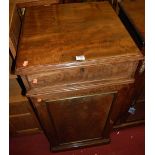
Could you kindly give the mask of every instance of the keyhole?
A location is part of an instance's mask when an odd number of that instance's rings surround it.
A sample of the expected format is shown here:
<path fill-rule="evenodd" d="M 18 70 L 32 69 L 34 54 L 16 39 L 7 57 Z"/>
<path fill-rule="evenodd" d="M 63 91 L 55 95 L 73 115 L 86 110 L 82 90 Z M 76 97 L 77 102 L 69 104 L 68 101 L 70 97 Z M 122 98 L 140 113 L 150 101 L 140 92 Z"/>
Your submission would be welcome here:
<path fill-rule="evenodd" d="M 84 68 L 80 68 L 80 71 L 83 72 L 86 70 Z"/>

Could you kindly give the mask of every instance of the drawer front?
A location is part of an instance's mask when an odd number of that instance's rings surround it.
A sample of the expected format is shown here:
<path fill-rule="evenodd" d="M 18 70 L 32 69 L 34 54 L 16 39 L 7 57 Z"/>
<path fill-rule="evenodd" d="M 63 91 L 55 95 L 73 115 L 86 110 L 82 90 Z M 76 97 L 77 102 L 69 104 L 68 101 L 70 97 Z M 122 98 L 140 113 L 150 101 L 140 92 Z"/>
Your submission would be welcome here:
<path fill-rule="evenodd" d="M 131 78 L 134 74 L 135 69 L 137 65 L 137 62 L 121 62 L 123 63 L 113 64 L 101 64 L 97 66 L 87 66 L 71 68 L 67 68 L 63 70 L 57 70 L 52 72 L 46 73 L 37 74 L 31 75 L 28 76 L 28 80 L 31 88 L 42 87 L 48 86 L 61 85 L 66 84 L 64 85 L 75 83 L 90 81 L 98 80 L 112 81 L 115 77 L 115 79 L 118 78 L 118 79 L 123 78 Z"/>

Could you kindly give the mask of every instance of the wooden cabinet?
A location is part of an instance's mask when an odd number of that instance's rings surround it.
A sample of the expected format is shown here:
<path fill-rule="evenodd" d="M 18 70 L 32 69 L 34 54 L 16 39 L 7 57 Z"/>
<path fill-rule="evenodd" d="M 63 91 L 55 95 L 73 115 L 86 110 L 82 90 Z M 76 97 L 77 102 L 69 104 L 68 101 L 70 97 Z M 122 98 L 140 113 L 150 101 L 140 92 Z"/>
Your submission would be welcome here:
<path fill-rule="evenodd" d="M 88 2 L 94 2 L 105 1 L 103 0 L 63 0 L 63 3 L 75 3 Z"/>
<path fill-rule="evenodd" d="M 10 72 L 9 79 L 9 106 L 10 130 L 10 136 L 17 136 L 25 134 L 37 133 L 42 131 L 33 109 L 27 97 L 22 95 L 25 90 L 21 77 L 13 74 L 11 69 L 12 67 L 12 63 L 14 67 L 14 62 L 16 55 L 18 47 L 19 38 L 21 30 L 22 20 L 22 16 L 21 9 L 27 7 L 35 5 L 45 5 L 53 3 L 59 3 L 59 1 L 57 0 L 10 0 L 9 3 L 9 52 L 10 56 L 9 57 L 9 74 Z"/>
<path fill-rule="evenodd" d="M 64 91 L 57 93 L 52 92 L 52 86 L 48 93 L 44 91 L 45 94 L 32 94 L 34 95 L 28 93 L 36 110 L 36 113 L 39 118 L 42 125 L 45 133 L 51 145 L 52 151 L 56 151 L 79 147 L 86 146 L 101 144 L 106 144 L 110 142 L 110 138 L 109 135 L 112 128 L 113 123 L 115 122 L 120 110 L 123 106 L 123 101 L 130 98 L 131 96 L 129 93 L 128 95 L 131 85 L 127 83 L 133 83 L 130 81 L 122 81 L 127 84 L 122 84 L 122 82 L 118 83 L 112 83 L 105 85 L 96 84 L 95 87 L 91 86 L 87 88 L 82 88 L 82 87 L 78 90 L 78 87 L 76 87 L 77 90 L 68 90 L 69 92 Z M 74 89 L 74 85 L 70 88 Z"/>
<path fill-rule="evenodd" d="M 133 0 L 135 1 L 130 0 L 126 0 L 118 3 L 119 9 L 119 16 L 123 23 L 126 27 L 139 48 L 143 51 L 144 50 L 145 42 L 145 0 Z"/>
<path fill-rule="evenodd" d="M 107 93 L 79 96 L 54 100 L 50 97 L 45 100 L 41 100 L 39 104 L 37 98 L 32 99 L 37 109 L 37 112 L 42 123 L 45 129 L 45 132 L 49 138 L 53 151 L 68 149 L 68 148 L 77 147 L 88 145 L 104 143 L 109 143 L 110 139 L 104 136 L 104 131 L 105 127 L 113 101 L 115 98 L 115 93 L 110 92 L 112 93 L 106 94 Z"/>
<path fill-rule="evenodd" d="M 118 3 L 119 11 L 119 16 L 122 22 L 125 26 L 133 39 L 143 55 L 145 55 L 145 0 L 133 0 L 135 1 L 129 0 L 125 0 Z M 130 105 L 131 106 L 127 107 L 126 111 L 121 114 L 120 115 L 116 124 L 115 128 L 122 127 L 130 125 L 134 125 L 142 123 L 144 123 L 145 117 L 145 62 L 144 60 L 139 62 L 139 64 L 136 71 L 135 78 L 133 93 L 133 94 L 130 101 Z M 133 107 L 133 112 L 132 110 Z"/>
<path fill-rule="evenodd" d="M 129 105 L 126 101 L 125 105 L 123 100 L 128 99 L 132 96 L 130 90 L 133 86 L 135 71 L 138 63 L 143 57 L 118 18 L 110 4 L 107 2 L 94 2 L 92 3 L 60 4 L 59 5 L 41 6 L 30 7 L 26 10 L 20 37 L 19 48 L 16 61 L 16 74 L 21 76 L 26 87 L 28 96 L 32 102 L 36 113 L 42 125 L 44 131 L 51 145 L 52 151 L 64 150 L 78 147 L 101 144 L 110 143 L 109 135 L 115 121 L 122 110 Z"/>
<path fill-rule="evenodd" d="M 26 97 L 21 95 L 21 89 L 18 82 L 16 78 L 11 78 L 9 82 L 10 86 L 9 91 L 9 113 L 10 131 L 10 136 L 16 136 L 26 134 L 37 133 L 41 131 L 41 129 L 38 121 L 27 98 Z"/>
<path fill-rule="evenodd" d="M 22 91 L 21 87 L 19 83 L 20 80 L 18 79 L 21 78 L 16 76 L 16 75 L 11 74 L 12 59 L 13 58 L 9 57 L 9 67 L 10 71 L 9 82 L 9 130 L 10 136 L 19 136 L 25 134 L 29 134 L 41 132 L 41 129 L 38 121 L 32 109 L 32 107 L 27 97 L 22 95 Z"/>

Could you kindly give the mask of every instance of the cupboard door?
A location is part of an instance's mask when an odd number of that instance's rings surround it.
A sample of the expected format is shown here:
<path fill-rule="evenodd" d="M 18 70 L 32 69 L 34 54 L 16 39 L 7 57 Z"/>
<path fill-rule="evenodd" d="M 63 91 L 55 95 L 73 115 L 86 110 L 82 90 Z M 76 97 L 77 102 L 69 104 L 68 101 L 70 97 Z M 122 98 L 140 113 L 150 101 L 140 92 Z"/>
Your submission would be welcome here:
<path fill-rule="evenodd" d="M 107 94 L 97 94 L 85 96 L 75 97 L 64 99 L 53 101 L 49 100 L 43 101 L 40 103 L 34 102 L 38 105 L 36 107 L 44 129 L 46 134 L 50 141 L 52 145 L 52 149 L 54 150 L 58 150 L 62 149 L 59 147 L 68 148 L 70 144 L 73 148 L 73 143 L 76 147 L 80 146 L 89 145 L 97 143 L 105 143 L 109 142 L 109 138 L 105 140 L 103 136 L 104 134 L 104 128 L 106 124 L 111 106 L 115 97 L 115 93 L 109 93 Z M 58 148 L 53 148 L 56 147 Z"/>

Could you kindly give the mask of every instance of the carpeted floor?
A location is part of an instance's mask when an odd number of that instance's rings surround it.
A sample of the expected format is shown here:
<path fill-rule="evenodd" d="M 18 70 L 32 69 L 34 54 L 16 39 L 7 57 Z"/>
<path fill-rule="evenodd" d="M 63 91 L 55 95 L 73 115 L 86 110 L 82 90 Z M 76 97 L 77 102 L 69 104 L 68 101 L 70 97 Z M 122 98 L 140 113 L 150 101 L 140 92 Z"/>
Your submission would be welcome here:
<path fill-rule="evenodd" d="M 111 135 L 111 143 L 107 145 L 103 145 L 92 147 L 81 149 L 56 153 L 51 153 L 50 151 L 48 142 L 46 138 L 43 134 L 37 134 L 29 136 L 24 136 L 20 137 L 10 138 L 10 155 L 144 155 L 145 153 L 145 136 L 144 125 L 141 125 L 141 126 L 124 129 L 117 131 L 113 132 Z"/>

